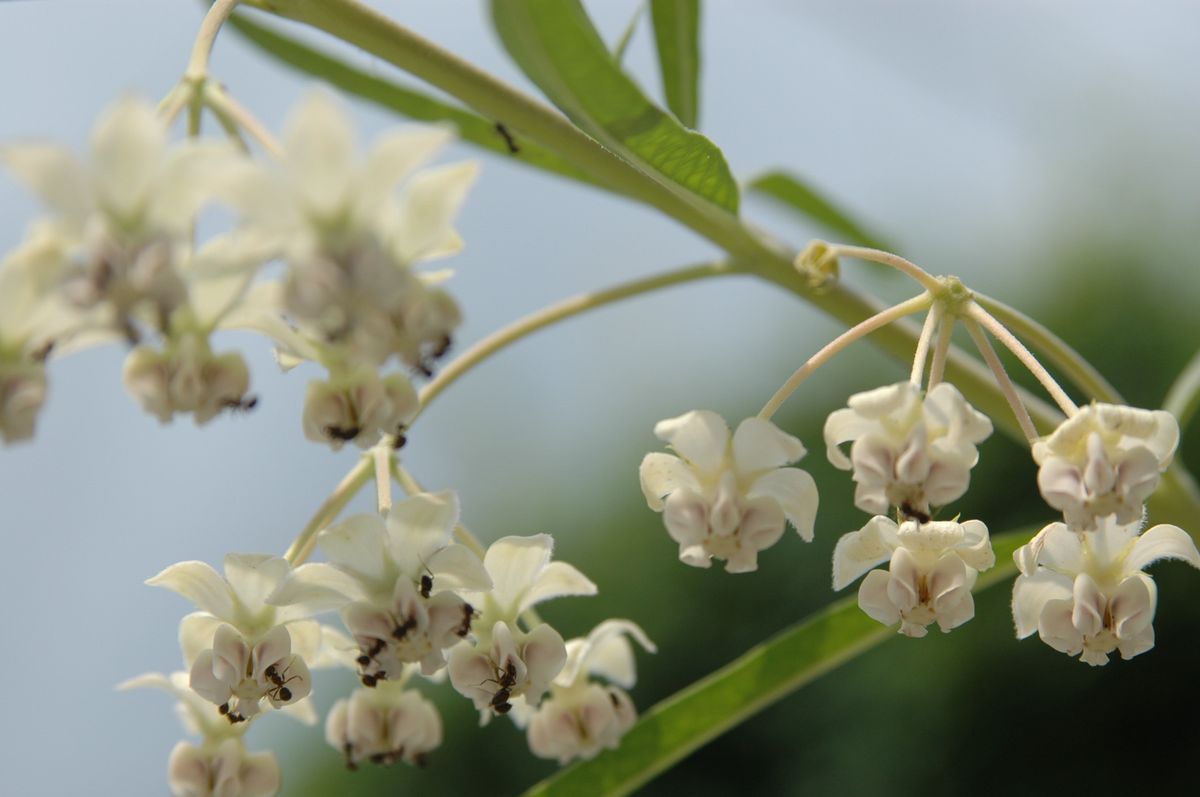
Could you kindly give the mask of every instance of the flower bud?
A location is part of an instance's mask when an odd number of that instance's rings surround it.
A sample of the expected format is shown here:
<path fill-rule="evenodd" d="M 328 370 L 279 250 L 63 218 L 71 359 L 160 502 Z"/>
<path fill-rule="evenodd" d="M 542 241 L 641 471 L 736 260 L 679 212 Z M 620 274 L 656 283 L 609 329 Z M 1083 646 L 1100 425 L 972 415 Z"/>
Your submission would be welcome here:
<path fill-rule="evenodd" d="M 272 753 L 248 754 L 239 738 L 228 738 L 218 745 L 201 747 L 180 741 L 171 752 L 168 762 L 168 782 L 171 794 L 177 797 L 269 797 L 279 791 L 281 778 L 278 765 Z"/>
<path fill-rule="evenodd" d="M 249 373 L 240 353 L 227 353 L 214 356 L 205 339 L 195 334 L 186 334 L 169 343 L 163 352 L 147 346 L 140 346 L 131 351 L 125 362 L 123 379 L 127 389 L 144 408 L 165 424 L 177 413 L 192 412 L 197 425 L 206 423 L 224 409 L 242 404 L 249 385 Z"/>
<path fill-rule="evenodd" d="M 315 380 L 309 384 L 303 419 L 304 433 L 308 439 L 329 444 L 336 451 L 346 442 L 353 442 L 363 449 L 377 442 L 381 435 L 393 433 L 413 418 L 419 406 L 417 394 L 407 379 L 400 373 L 381 378 L 372 368 L 361 368 L 332 378 L 327 382 Z"/>
<path fill-rule="evenodd" d="M 617 749 L 622 736 L 636 722 L 636 711 L 628 695 L 621 688 L 591 683 L 582 688 L 560 693 L 545 701 L 529 721 L 527 736 L 531 751 L 538 757 L 556 759 L 561 765 L 576 757 L 587 759 L 593 758 L 602 748 Z"/>
<path fill-rule="evenodd" d="M 389 765 L 400 760 L 423 767 L 429 753 L 441 745 L 443 735 L 441 719 L 434 705 L 414 690 L 407 690 L 396 684 L 383 682 L 373 689 L 358 689 L 349 698 L 337 701 L 327 716 L 325 732 L 327 742 L 344 755 L 347 767 L 354 769 L 366 761 L 381 765 Z"/>

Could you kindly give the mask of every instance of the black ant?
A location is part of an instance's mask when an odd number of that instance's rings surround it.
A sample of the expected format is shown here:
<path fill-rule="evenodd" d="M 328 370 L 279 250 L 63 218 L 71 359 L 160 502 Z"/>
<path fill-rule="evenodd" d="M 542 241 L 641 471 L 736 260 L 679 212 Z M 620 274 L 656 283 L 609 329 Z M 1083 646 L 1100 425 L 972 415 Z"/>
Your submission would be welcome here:
<path fill-rule="evenodd" d="M 402 424 L 398 426 L 393 434 L 393 441 L 392 446 L 393 450 L 398 450 L 404 447 L 407 442 L 406 429 L 405 425 Z"/>
<path fill-rule="evenodd" d="M 218 710 L 221 715 L 226 717 L 231 724 L 234 724 L 245 721 L 246 718 L 241 714 L 231 711 L 228 702 L 221 704 L 218 708 Z"/>
<path fill-rule="evenodd" d="M 508 713 L 512 707 L 508 700 L 511 693 L 508 688 L 500 688 L 493 696 L 490 705 L 497 713 L 502 715 Z"/>
<path fill-rule="evenodd" d="M 420 579 L 420 593 L 422 597 L 427 599 L 430 597 L 430 593 L 433 587 L 433 579 L 431 575 L 427 574 L 423 574 Z"/>
<path fill-rule="evenodd" d="M 374 688 L 380 680 L 386 680 L 386 672 L 380 671 L 374 674 L 366 673 L 361 674 L 361 681 L 363 685 L 370 688 Z"/>
<path fill-rule="evenodd" d="M 475 613 L 474 608 L 468 603 L 463 602 L 463 618 L 460 625 L 455 632 L 459 637 L 464 637 L 469 633 L 472 620 Z"/>
<path fill-rule="evenodd" d="M 504 124 L 500 122 L 495 122 L 495 130 L 503 139 L 511 155 L 515 155 L 519 153 L 520 149 L 516 142 L 514 137 Z"/>
<path fill-rule="evenodd" d="M 275 665 L 271 664 L 265 669 L 264 673 L 268 680 L 272 683 L 274 688 L 269 690 L 269 694 L 272 698 L 281 702 L 288 702 L 292 699 L 293 693 L 285 684 L 300 677 L 300 676 L 285 677 L 287 674 L 287 669 L 281 674 L 276 670 Z"/>
<path fill-rule="evenodd" d="M 358 437 L 362 430 L 357 426 L 342 427 L 333 425 L 329 425 L 324 428 L 325 434 L 334 439 L 344 442 L 351 441 Z"/>
<path fill-rule="evenodd" d="M 906 500 L 899 507 L 901 514 L 907 519 L 917 520 L 921 524 L 929 523 L 932 519 L 931 515 L 912 506 L 910 502 Z"/>
<path fill-rule="evenodd" d="M 448 353 L 452 345 L 452 339 L 450 335 L 446 334 L 440 338 L 436 347 L 433 351 L 432 354 L 433 359 L 440 359 Z"/>
<path fill-rule="evenodd" d="M 488 679 L 480 683 L 495 682 L 500 687 L 493 696 L 489 705 L 499 714 L 505 714 L 511 709 L 511 705 L 508 701 L 511 695 L 511 689 L 515 685 L 517 676 L 515 664 L 510 659 L 504 671 L 495 668 L 496 679 Z"/>
<path fill-rule="evenodd" d="M 232 412 L 248 412 L 254 409 L 258 404 L 259 400 L 257 396 L 250 395 L 239 399 L 223 399 L 221 402 L 221 407 Z"/>
<path fill-rule="evenodd" d="M 392 635 L 397 641 L 402 641 L 407 637 L 408 633 L 416 627 L 418 623 L 415 617 L 410 616 L 402 623 L 397 624 L 393 630 Z"/>

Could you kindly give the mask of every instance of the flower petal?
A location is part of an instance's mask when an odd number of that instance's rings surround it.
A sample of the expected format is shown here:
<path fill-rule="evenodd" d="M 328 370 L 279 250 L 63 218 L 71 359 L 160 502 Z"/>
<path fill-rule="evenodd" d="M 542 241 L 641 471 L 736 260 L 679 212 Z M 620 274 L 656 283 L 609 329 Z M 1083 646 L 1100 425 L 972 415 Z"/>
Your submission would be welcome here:
<path fill-rule="evenodd" d="M 862 529 L 843 535 L 836 544 L 833 556 L 833 589 L 841 590 L 864 573 L 882 563 L 889 560 L 899 543 L 896 523 L 884 516 L 876 516 L 867 522 Z"/>
<path fill-rule="evenodd" d="M 56 145 L 31 142 L 0 147 L 0 163 L 56 213 L 76 221 L 81 220 L 88 210 L 89 189 L 81 166 L 72 153 Z"/>
<path fill-rule="evenodd" d="M 573 566 L 565 562 L 557 561 L 546 564 L 522 598 L 517 611 L 522 612 L 540 602 L 557 597 L 587 595 L 594 595 L 597 591 L 597 586 Z"/>
<path fill-rule="evenodd" d="M 546 533 L 524 537 L 508 536 L 496 540 L 485 553 L 484 564 L 493 582 L 493 596 L 499 605 L 514 611 L 519 611 L 517 605 L 526 590 L 530 588 L 550 559 L 554 540 Z"/>
<path fill-rule="evenodd" d="M 657 452 L 646 454 L 639 468 L 639 477 L 642 490 L 650 508 L 656 511 L 662 511 L 664 507 L 663 499 L 677 490 L 686 489 L 699 492 L 701 488 L 694 473 L 682 459 L 669 454 Z"/>
<path fill-rule="evenodd" d="M 422 567 L 422 559 L 449 544 L 454 527 L 459 522 L 460 510 L 458 498 L 453 491 L 448 490 L 435 493 L 418 493 L 394 504 L 386 517 L 390 553 L 403 570 L 411 574 Z"/>
<path fill-rule="evenodd" d="M 227 581 L 238 599 L 250 610 L 256 612 L 266 605 L 266 600 L 284 580 L 291 571 L 291 564 L 283 558 L 269 555 L 251 554 L 230 554 L 225 557 L 224 566 Z"/>
<path fill-rule="evenodd" d="M 777 501 L 780 507 L 799 535 L 807 542 L 811 542 L 819 500 L 818 491 L 814 480 L 808 472 L 795 468 L 780 468 L 763 474 L 751 484 L 745 498 L 768 497 Z"/>
<path fill-rule="evenodd" d="M 383 519 L 376 514 L 361 514 L 352 516 L 341 523 L 320 532 L 316 538 L 322 550 L 336 566 L 373 582 L 383 578 L 386 569 L 384 554 L 387 533 Z"/>
<path fill-rule="evenodd" d="M 288 118 L 284 128 L 285 156 L 289 171 L 296 181 L 295 187 L 309 211 L 326 220 L 343 208 L 348 200 L 348 181 L 353 163 L 356 144 L 354 131 L 338 103 L 326 92 L 314 92 L 304 99 Z"/>
<path fill-rule="evenodd" d="M 125 221 L 146 210 L 153 182 L 161 168 L 167 141 L 166 130 L 151 107 L 140 100 L 127 96 L 105 111 L 96 123 L 90 142 L 93 170 L 93 188 L 100 206 Z"/>
<path fill-rule="evenodd" d="M 179 641 L 185 666 L 190 667 L 203 651 L 213 647 L 216 629 L 222 624 L 222 620 L 206 612 L 194 612 L 181 619 L 179 630 Z"/>
<path fill-rule="evenodd" d="M 1023 639 L 1038 631 L 1040 619 L 1048 602 L 1053 601 L 1070 601 L 1072 593 L 1072 581 L 1068 576 L 1045 570 L 1033 574 L 1018 576 L 1014 584 L 1012 599 L 1012 611 L 1017 639 Z"/>
<path fill-rule="evenodd" d="M 1190 535 L 1179 527 L 1167 524 L 1159 524 L 1142 533 L 1135 541 L 1125 561 L 1125 572 L 1141 571 L 1149 565 L 1162 559 L 1180 559 L 1200 569 L 1200 553 Z"/>
<path fill-rule="evenodd" d="M 196 561 L 186 561 L 172 565 L 145 582 L 147 585 L 164 587 L 173 591 L 196 604 L 199 608 L 227 621 L 231 621 L 234 611 L 234 594 L 228 583 L 207 563 Z"/>
<path fill-rule="evenodd" d="M 435 592 L 446 589 L 484 592 L 492 588 L 492 581 L 481 561 L 471 550 L 461 545 L 453 544 L 437 551 L 427 560 L 426 564 L 433 575 Z"/>
<path fill-rule="evenodd" d="M 457 250 L 460 242 L 451 224 L 478 173 L 478 164 L 470 161 L 426 170 L 414 176 L 405 186 L 393 213 L 385 223 L 385 238 L 404 263 L 409 263 L 430 259 Z"/>
<path fill-rule="evenodd" d="M 782 431 L 771 422 L 757 417 L 751 417 L 741 421 L 734 434 L 732 440 L 735 468 L 743 476 L 772 468 L 778 468 L 795 462 L 803 457 L 807 451 L 799 439 Z"/>
<path fill-rule="evenodd" d="M 368 598 L 361 582 L 349 574 L 331 565 L 320 563 L 309 563 L 296 568 L 266 599 L 267 604 L 278 607 L 297 608 L 301 610 L 296 616 L 306 616 L 331 609 L 338 609 L 350 602 Z"/>
<path fill-rule="evenodd" d="M 873 619 L 885 625 L 893 625 L 900 621 L 900 615 L 899 611 L 889 596 L 888 587 L 891 579 L 888 572 L 884 570 L 873 570 L 862 582 L 858 595 L 858 603 L 863 612 Z"/>
<path fill-rule="evenodd" d="M 454 134 L 450 128 L 438 126 L 422 126 L 384 135 L 374 143 L 363 166 L 353 199 L 356 206 L 356 214 L 361 218 L 367 218 L 379 211 L 385 200 L 404 178 L 453 140 Z"/>
<path fill-rule="evenodd" d="M 722 467 L 730 441 L 730 432 L 724 420 L 717 413 L 706 410 L 694 410 L 677 417 L 658 422 L 654 428 L 654 434 L 666 442 L 682 458 L 705 474 L 712 474 Z"/>

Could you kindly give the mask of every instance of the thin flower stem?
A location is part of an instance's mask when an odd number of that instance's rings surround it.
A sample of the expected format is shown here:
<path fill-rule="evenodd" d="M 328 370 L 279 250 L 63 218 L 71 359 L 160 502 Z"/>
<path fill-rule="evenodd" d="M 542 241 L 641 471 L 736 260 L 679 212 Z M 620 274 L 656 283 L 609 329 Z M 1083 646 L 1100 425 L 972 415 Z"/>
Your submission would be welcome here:
<path fill-rule="evenodd" d="M 832 248 L 835 254 L 885 265 L 900 271 L 914 280 L 927 290 L 936 294 L 941 287 L 940 281 L 922 268 L 902 257 L 885 251 L 872 248 L 838 244 L 831 244 Z"/>
<path fill-rule="evenodd" d="M 953 315 L 945 314 L 940 321 L 937 340 L 932 355 L 927 389 L 931 389 L 943 381 L 947 357 L 951 342 L 955 320 Z"/>
<path fill-rule="evenodd" d="M 330 495 L 321 505 L 308 523 L 289 547 L 284 556 L 294 567 L 302 563 L 311 555 L 317 533 L 329 525 L 372 476 L 372 459 L 368 456 L 363 456 L 347 474 Z"/>
<path fill-rule="evenodd" d="M 225 124 L 230 124 L 243 131 L 258 143 L 269 156 L 276 159 L 282 159 L 284 151 L 282 145 L 268 129 L 247 109 L 235 100 L 219 87 L 212 84 L 206 84 L 203 90 L 203 103 Z"/>
<path fill-rule="evenodd" d="M 196 37 L 188 64 L 183 78 L 198 84 L 207 78 L 209 59 L 218 33 L 241 0 L 214 0 L 201 25 Z"/>
<path fill-rule="evenodd" d="M 1018 310 L 1000 301 L 975 292 L 974 300 L 1014 333 L 1027 341 L 1031 348 L 1042 355 L 1062 372 L 1091 398 L 1114 404 L 1127 404 L 1126 400 L 1097 369 L 1072 347 L 1044 325 Z"/>
<path fill-rule="evenodd" d="M 511 344 L 543 328 L 576 315 L 631 297 L 674 285 L 713 276 L 742 273 L 742 269 L 730 261 L 718 261 L 691 266 L 622 284 L 606 289 L 575 296 L 526 316 L 484 338 L 447 365 L 420 393 L 420 412 L 448 387 L 472 369 Z"/>
<path fill-rule="evenodd" d="M 392 470 L 397 480 L 408 495 L 414 495 L 425 491 L 412 474 L 397 461 L 392 459 Z M 467 527 L 460 523 L 454 528 L 454 534 L 457 540 L 482 559 L 487 551 L 480 541 Z"/>
<path fill-rule="evenodd" d="M 392 448 L 382 445 L 377 445 L 370 451 L 374 465 L 374 479 L 376 484 L 378 512 L 385 516 L 392 506 L 391 485 L 391 463 L 393 459 Z"/>
<path fill-rule="evenodd" d="M 913 362 L 910 380 L 913 384 L 919 387 L 922 383 L 926 362 L 928 358 L 928 351 L 931 340 L 944 311 L 943 306 L 939 303 L 935 303 L 931 308 L 925 319 L 917 344 Z"/>
<path fill-rule="evenodd" d="M 983 330 L 975 320 L 965 317 L 963 323 L 981 355 L 994 374 L 998 386 L 1008 402 L 1011 409 L 1030 446 L 1038 437 L 1038 433 L 1027 409 L 1021 401 L 1016 388 Z"/>
<path fill-rule="evenodd" d="M 156 110 L 165 127 L 169 128 L 177 118 L 179 114 L 188 103 L 190 98 L 190 90 L 185 84 L 179 84 L 172 88 L 168 93 L 159 103 Z"/>
<path fill-rule="evenodd" d="M 816 353 L 798 369 L 791 376 L 776 392 L 758 413 L 759 418 L 769 420 L 780 407 L 805 379 L 830 359 L 851 344 L 874 331 L 900 318 L 929 308 L 932 301 L 931 295 L 927 292 L 884 310 L 861 322 L 840 335 Z"/>
<path fill-rule="evenodd" d="M 1018 358 L 1025 367 L 1042 385 L 1047 392 L 1064 413 L 1069 417 L 1078 412 L 1077 406 L 1031 352 L 1004 326 L 979 305 L 972 302 L 966 312 L 967 316 L 975 320 L 985 328 L 1003 345 Z"/>

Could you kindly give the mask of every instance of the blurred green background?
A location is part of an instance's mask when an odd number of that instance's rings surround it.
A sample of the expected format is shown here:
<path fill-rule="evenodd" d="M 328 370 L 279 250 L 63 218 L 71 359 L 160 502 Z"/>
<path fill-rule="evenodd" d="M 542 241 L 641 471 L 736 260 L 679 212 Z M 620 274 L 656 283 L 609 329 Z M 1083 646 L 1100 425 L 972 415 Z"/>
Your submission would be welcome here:
<path fill-rule="evenodd" d="M 965 4 L 944 0 L 805 3 L 707 3 L 701 128 L 722 146 L 739 177 L 782 165 L 813 180 L 934 273 L 959 273 L 970 285 L 1031 312 L 1087 355 L 1135 405 L 1154 407 L 1200 341 L 1194 247 L 1200 179 L 1197 5 L 1096 2 Z M 558 553 L 596 581 L 601 596 L 548 603 L 543 615 L 570 638 L 612 615 L 635 619 L 659 645 L 658 656 L 640 655 L 635 702 L 643 709 L 830 602 L 830 553 L 839 535 L 862 526 L 848 475 L 827 465 L 819 436 L 824 418 L 853 392 L 903 379 L 909 369 L 861 345 L 828 366 L 777 417 L 811 449 L 804 463 L 822 490 L 814 544 L 788 533 L 751 576 L 687 568 L 637 488 L 637 462 L 657 446 L 652 423 L 693 408 L 713 408 L 732 421 L 753 413 L 788 374 L 840 328 L 790 296 L 748 279 L 712 281 L 638 299 L 532 338 L 466 377 L 431 408 L 405 450 L 406 462 L 428 487 L 459 489 L 467 524 L 487 541 L 506 534 L 555 533 Z M 303 441 L 298 422 L 307 371 L 278 375 L 264 341 L 231 334 L 224 343 L 246 349 L 261 410 L 196 430 L 187 422 L 159 428 L 120 391 L 120 349 L 101 349 L 53 364 L 51 398 L 34 444 L 0 451 L 1 534 L 14 544 L 0 561 L 0 630 L 11 643 L 0 665 L 11 721 L 0 730 L 0 762 L 11 794 L 162 794 L 166 754 L 182 735 L 163 695 L 113 693 L 112 684 L 143 671 L 178 668 L 175 623 L 190 606 L 140 581 L 181 558 L 217 562 L 226 551 L 280 551 L 354 460 Z M 1189 793 L 1193 778 L 1200 575 L 1178 562 L 1154 567 L 1160 595 L 1153 652 L 1094 670 L 1039 643 L 1012 638 L 1008 583 L 980 595 L 975 620 L 949 635 L 892 639 L 715 741 L 646 787 L 644 794 L 910 794 Z M 447 264 L 458 272 L 450 286 L 466 311 L 463 344 L 561 297 L 711 256 L 711 248 L 653 213 L 487 156 L 459 226 L 469 248 Z M 97 3 L 0 3 L 0 138 L 45 134 L 81 147 L 95 114 L 124 90 L 160 97 L 181 72 L 201 11 L 196 3 L 126 0 Z M 253 731 L 249 746 L 279 753 L 287 795 L 515 794 L 556 768 L 529 756 L 523 736 L 503 721 L 478 730 L 476 712 L 447 689 L 430 689 L 446 720 L 446 742 L 423 772 L 399 766 L 348 773 L 315 731 L 272 718 Z M 998 434 L 983 445 L 971 492 L 954 507 L 996 532 L 1053 518 L 1035 493 L 1034 468 L 1023 448 Z M 525 84 L 493 40 L 478 5 L 381 1 L 372 4 L 505 79 Z M 214 69 L 239 99 L 276 128 L 306 84 L 230 36 L 218 42 Z M 0 248 L 14 246 L 36 206 L 8 179 L 0 180 Z M 744 214 L 798 245 L 820 232 L 752 200 Z M 845 264 L 845 281 L 894 300 L 911 289 L 868 265 Z M 627 62 L 650 93 L 658 91 L 648 35 L 639 32 Z M 605 38 L 615 40 L 636 2 L 591 3 Z M 350 673 L 319 673 L 315 700 L 322 711 L 354 686 Z M 353 105 L 365 139 L 398 123 L 394 116 Z M 1200 470 L 1200 428 L 1187 430 L 1180 456 Z M 459 146 L 446 159 L 481 156 Z"/>

